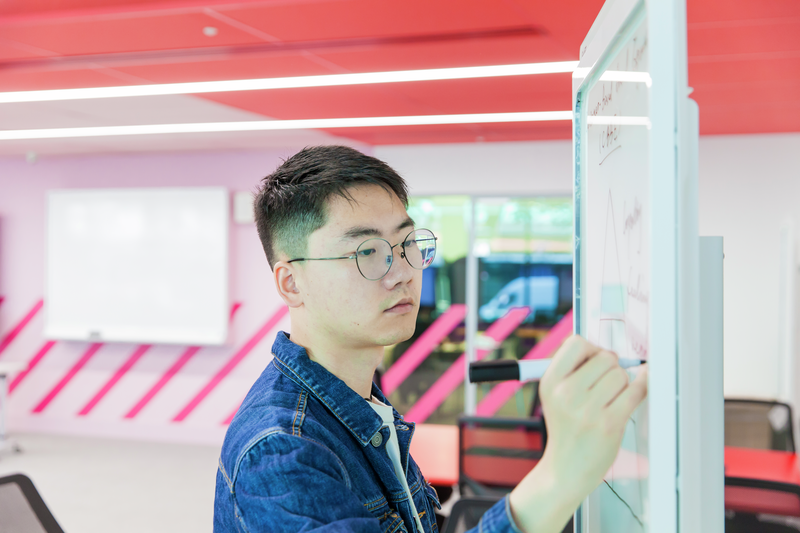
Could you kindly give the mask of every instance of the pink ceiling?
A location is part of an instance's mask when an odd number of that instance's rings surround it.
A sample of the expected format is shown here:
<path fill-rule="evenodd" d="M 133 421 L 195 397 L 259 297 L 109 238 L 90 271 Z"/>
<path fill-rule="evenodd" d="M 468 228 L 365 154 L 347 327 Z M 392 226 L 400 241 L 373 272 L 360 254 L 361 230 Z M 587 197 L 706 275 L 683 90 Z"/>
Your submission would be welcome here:
<path fill-rule="evenodd" d="M 206 0 L 156 1 L 134 0 L 6 0 L 0 4 L 0 91 L 212 80 L 568 60 L 576 60 L 578 48 L 602 4 L 602 0 L 402 0 L 266 0 L 262 1 Z M 800 131 L 800 3 L 796 0 L 688 0 L 689 75 L 701 112 L 701 134 L 717 134 Z M 556 74 L 543 76 L 213 94 L 201 98 L 278 119 L 561 110 L 570 109 L 570 75 Z M 409 127 L 338 130 L 334 133 L 372 144 L 384 144 L 559 139 L 570 138 L 569 123 L 536 123 Z M 218 30 L 211 38 L 202 32 L 210 25 Z"/>

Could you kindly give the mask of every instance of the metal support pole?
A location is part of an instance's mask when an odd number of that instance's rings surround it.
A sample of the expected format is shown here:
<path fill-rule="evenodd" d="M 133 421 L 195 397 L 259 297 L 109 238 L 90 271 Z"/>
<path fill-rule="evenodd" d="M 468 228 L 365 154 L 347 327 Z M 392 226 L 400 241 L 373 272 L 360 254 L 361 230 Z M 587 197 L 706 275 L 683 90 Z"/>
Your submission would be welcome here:
<path fill-rule="evenodd" d="M 476 207 L 477 201 L 475 197 L 470 197 L 470 210 L 468 240 L 468 248 L 466 262 L 466 303 L 467 307 L 466 324 L 466 350 L 464 411 L 466 415 L 475 415 L 477 406 L 476 395 L 476 385 L 469 383 L 469 363 L 476 361 L 476 340 L 478 324 L 478 258 L 475 253 L 477 219 L 476 214 Z"/>
<path fill-rule="evenodd" d="M 8 379 L 8 374 L 21 370 L 23 365 L 17 362 L 2 362 L 0 365 L 0 453 L 9 450 L 13 452 L 19 452 L 20 448 L 16 441 L 7 435 L 7 423 Z"/>
<path fill-rule="evenodd" d="M 6 438 L 6 417 L 7 411 L 6 407 L 7 403 L 7 377 L 4 372 L 0 371 L 0 445 Z"/>

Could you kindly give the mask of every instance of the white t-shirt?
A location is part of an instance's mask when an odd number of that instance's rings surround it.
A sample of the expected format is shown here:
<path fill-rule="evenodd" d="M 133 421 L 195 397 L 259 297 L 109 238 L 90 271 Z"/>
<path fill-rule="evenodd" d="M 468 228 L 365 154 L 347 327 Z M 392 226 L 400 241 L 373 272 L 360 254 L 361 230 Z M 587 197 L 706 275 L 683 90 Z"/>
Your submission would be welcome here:
<path fill-rule="evenodd" d="M 396 476 L 401 483 L 406 493 L 410 503 L 411 509 L 416 521 L 416 525 L 420 532 L 424 531 L 412 497 L 408 486 L 406 477 L 401 463 L 398 439 L 397 438 L 392 407 L 385 404 L 374 398 L 369 403 L 374 410 L 380 415 L 385 425 L 389 426 L 390 432 L 390 439 L 386 446 L 387 453 L 393 464 Z"/>

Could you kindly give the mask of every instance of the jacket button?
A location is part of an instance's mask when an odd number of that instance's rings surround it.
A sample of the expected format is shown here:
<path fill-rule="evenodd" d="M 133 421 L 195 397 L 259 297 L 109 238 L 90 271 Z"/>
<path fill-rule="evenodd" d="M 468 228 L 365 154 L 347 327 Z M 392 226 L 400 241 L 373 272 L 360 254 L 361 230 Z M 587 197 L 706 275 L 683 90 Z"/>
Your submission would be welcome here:
<path fill-rule="evenodd" d="M 382 444 L 382 436 L 380 432 L 378 432 L 372 437 L 371 442 L 372 446 L 377 448 L 378 447 Z"/>

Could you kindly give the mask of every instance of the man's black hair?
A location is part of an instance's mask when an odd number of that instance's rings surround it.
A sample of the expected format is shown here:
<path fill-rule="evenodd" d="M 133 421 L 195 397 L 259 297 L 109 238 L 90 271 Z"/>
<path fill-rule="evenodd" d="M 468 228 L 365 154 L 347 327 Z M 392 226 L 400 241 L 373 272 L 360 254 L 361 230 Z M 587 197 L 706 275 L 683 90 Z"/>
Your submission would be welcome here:
<path fill-rule="evenodd" d="M 402 177 L 384 162 L 346 146 L 319 146 L 306 148 L 286 160 L 271 174 L 265 177 L 255 195 L 254 210 L 257 230 L 271 269 L 283 254 L 288 259 L 304 257 L 306 253 L 308 237 L 327 223 L 327 202 L 334 195 L 353 201 L 348 191 L 353 187 L 364 185 L 378 185 L 390 193 L 394 193 L 407 208 L 408 202 L 408 192 L 406 184 Z"/>

